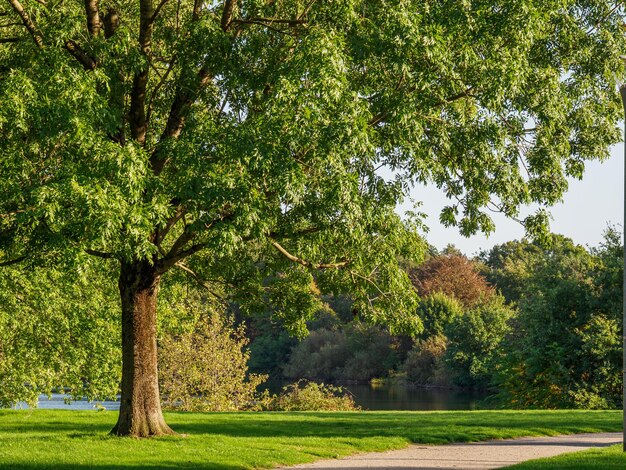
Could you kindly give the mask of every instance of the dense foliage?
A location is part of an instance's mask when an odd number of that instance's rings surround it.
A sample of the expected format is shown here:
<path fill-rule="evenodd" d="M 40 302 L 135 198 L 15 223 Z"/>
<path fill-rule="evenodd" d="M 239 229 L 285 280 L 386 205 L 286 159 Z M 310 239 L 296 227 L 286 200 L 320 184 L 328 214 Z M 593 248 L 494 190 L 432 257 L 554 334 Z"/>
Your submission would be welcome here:
<path fill-rule="evenodd" d="M 502 359 L 510 353 L 503 348 L 503 342 L 510 329 L 509 321 L 514 314 L 504 303 L 504 298 L 497 296 L 489 302 L 468 310 L 461 316 L 455 318 L 446 331 L 449 342 L 446 353 L 446 361 L 454 383 L 462 387 L 479 388 L 486 388 L 492 385 L 493 376 L 501 366 Z"/>
<path fill-rule="evenodd" d="M 280 394 L 267 397 L 263 400 L 262 408 L 271 411 L 355 411 L 360 409 L 355 403 L 353 397 L 342 388 L 322 383 L 310 382 L 303 380 L 284 386 Z"/>
<path fill-rule="evenodd" d="M 311 332 L 309 336 L 292 349 L 289 359 L 283 370 L 283 376 L 292 379 L 304 378 L 325 381 L 367 381 L 373 378 L 386 376 L 398 361 L 398 341 L 387 332 L 375 326 L 368 326 L 358 322 L 347 324 L 334 329 L 323 328 Z"/>
<path fill-rule="evenodd" d="M 49 394 L 54 389 L 67 391 L 70 396 L 97 399 L 116 396 L 118 392 L 121 357 L 119 347 L 119 309 L 111 280 L 111 266 L 97 262 L 89 262 L 82 265 L 80 270 L 31 269 L 21 266 L 0 269 L 0 407 L 25 402 L 30 405 L 36 404 L 39 393 Z"/>
<path fill-rule="evenodd" d="M 196 321 L 191 330 L 165 336 L 160 343 L 159 362 L 161 389 L 165 408 L 183 411 L 234 411 L 254 408 L 257 397 L 257 387 L 266 380 L 267 376 L 248 374 L 248 363 L 249 353 L 244 350 L 248 341 L 244 338 L 242 328 L 233 329 L 228 320 L 218 309 L 211 309 L 199 302 L 189 307 L 196 309 Z"/>
<path fill-rule="evenodd" d="M 507 285 L 519 294 L 518 301 L 519 312 L 514 324 L 515 330 L 508 340 L 502 362 L 505 368 L 499 372 L 497 385 L 506 404 L 521 407 L 546 407 L 555 408 L 570 407 L 603 408 L 620 406 L 621 400 L 621 335 L 622 327 L 621 288 L 622 276 L 621 257 L 622 249 L 619 236 L 610 229 L 604 242 L 598 249 L 587 250 L 562 237 L 555 237 L 547 248 L 527 243 L 508 244 L 507 250 L 512 253 L 510 262 L 501 256 L 503 249 L 497 249 L 501 261 L 493 267 L 494 275 L 508 279 Z M 520 266 L 526 266 L 527 270 L 520 275 Z M 510 282 L 516 278 L 518 283 Z"/>
<path fill-rule="evenodd" d="M 487 300 L 494 295 L 494 290 L 480 273 L 479 266 L 460 253 L 451 250 L 450 252 L 445 252 L 437 256 L 431 256 L 416 268 L 411 270 L 411 279 L 420 296 L 427 297 L 432 295 L 443 294 L 449 298 L 454 298 L 465 307 L 472 307 Z M 443 299 L 434 298 L 435 303 L 442 303 Z"/>

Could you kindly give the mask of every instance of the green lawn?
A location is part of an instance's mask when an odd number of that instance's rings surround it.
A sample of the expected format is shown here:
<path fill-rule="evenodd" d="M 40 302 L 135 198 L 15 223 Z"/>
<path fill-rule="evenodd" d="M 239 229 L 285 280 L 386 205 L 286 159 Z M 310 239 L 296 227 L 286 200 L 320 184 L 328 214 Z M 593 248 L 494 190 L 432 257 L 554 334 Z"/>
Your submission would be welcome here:
<path fill-rule="evenodd" d="M 622 444 L 601 449 L 596 449 L 570 454 L 566 454 L 556 457 L 531 461 L 507 468 L 518 470 L 614 470 L 621 470 L 626 469 L 626 454 L 622 450 Z"/>
<path fill-rule="evenodd" d="M 451 412 L 365 412 L 319 413 L 169 413 L 165 417 L 174 430 L 189 436 L 139 440 L 107 436 L 116 419 L 117 412 L 38 410 L 1 410 L 0 415 L 0 469 L 106 469 L 155 468 L 236 469 L 262 468 L 313 461 L 320 458 L 337 457 L 365 451 L 377 451 L 404 447 L 412 442 L 441 444 L 456 441 L 475 441 L 496 438 L 621 430 L 621 411 L 495 411 Z"/>

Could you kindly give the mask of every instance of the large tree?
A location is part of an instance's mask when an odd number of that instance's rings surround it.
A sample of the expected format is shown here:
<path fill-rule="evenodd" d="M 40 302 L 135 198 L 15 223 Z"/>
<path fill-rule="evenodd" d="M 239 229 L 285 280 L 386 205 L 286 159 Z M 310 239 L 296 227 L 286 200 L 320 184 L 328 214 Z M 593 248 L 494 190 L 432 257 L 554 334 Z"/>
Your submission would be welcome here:
<path fill-rule="evenodd" d="M 585 160 L 607 156 L 607 146 L 618 140 L 616 87 L 621 75 L 623 45 L 621 3 L 597 0 L 418 1 L 414 0 L 125 0 L 6 0 L 0 12 L 0 265 L 26 260 L 34 264 L 50 264 L 79 251 L 118 261 L 122 316 L 122 403 L 115 434 L 145 436 L 171 432 L 161 416 L 157 379 L 155 330 L 157 294 L 161 277 L 175 266 L 205 281 L 234 284 L 247 300 L 264 296 L 275 304 L 277 314 L 296 328 L 302 328 L 302 310 L 313 311 L 316 291 L 350 291 L 360 315 L 404 329 L 419 329 L 409 282 L 395 261 L 420 245 L 393 209 L 411 182 L 432 182 L 444 190 L 452 202 L 441 218 L 467 234 L 493 228 L 488 209 L 517 218 L 520 204 L 557 202 L 567 186 L 566 175 L 582 176 Z M 526 220 L 530 229 L 540 227 L 545 217 L 542 212 Z"/>

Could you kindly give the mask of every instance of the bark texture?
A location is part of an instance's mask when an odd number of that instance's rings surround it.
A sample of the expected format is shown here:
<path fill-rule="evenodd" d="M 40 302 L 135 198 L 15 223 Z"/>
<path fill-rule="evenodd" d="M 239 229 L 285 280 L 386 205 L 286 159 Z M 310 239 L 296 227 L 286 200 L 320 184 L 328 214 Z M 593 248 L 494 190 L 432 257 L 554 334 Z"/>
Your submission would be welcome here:
<path fill-rule="evenodd" d="M 169 434 L 175 434 L 164 421 L 161 408 L 158 380 L 156 330 L 156 313 L 157 299 L 160 277 L 147 261 L 131 263 L 122 263 L 119 284 L 122 306 L 122 351 L 123 355 L 121 404 L 118 421 L 111 433 L 122 436 L 145 437 Z"/>

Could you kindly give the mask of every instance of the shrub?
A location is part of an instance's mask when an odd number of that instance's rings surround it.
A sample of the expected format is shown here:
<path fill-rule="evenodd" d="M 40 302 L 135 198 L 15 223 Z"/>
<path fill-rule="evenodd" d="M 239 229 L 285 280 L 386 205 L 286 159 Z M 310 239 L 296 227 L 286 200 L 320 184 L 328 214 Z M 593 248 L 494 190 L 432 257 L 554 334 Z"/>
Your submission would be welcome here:
<path fill-rule="evenodd" d="M 510 329 L 509 321 L 513 315 L 513 311 L 504 303 L 504 299 L 500 296 L 494 296 L 488 304 L 484 304 L 468 311 L 463 315 L 455 318 L 446 331 L 449 342 L 445 358 L 448 370 L 452 373 L 454 384 L 462 387 L 483 388 L 490 386 L 495 372 L 501 362 L 501 356 L 505 354 L 501 346 Z"/>
<path fill-rule="evenodd" d="M 417 314 L 423 322 L 424 329 L 420 335 L 421 338 L 428 338 L 432 336 L 443 335 L 445 330 L 455 318 L 463 315 L 463 308 L 459 301 L 454 298 L 440 292 L 435 292 L 420 300 L 417 310 Z"/>
<path fill-rule="evenodd" d="M 447 338 L 442 335 L 437 335 L 418 342 L 415 346 L 409 353 L 402 367 L 408 381 L 417 385 L 450 386 L 450 380 L 444 359 L 447 347 Z"/>
<path fill-rule="evenodd" d="M 389 370 L 395 366 L 399 360 L 397 340 L 383 329 L 377 326 L 355 323 L 347 326 L 340 330 L 331 330 L 323 329 L 313 332 L 293 349 L 289 360 L 284 369 L 285 377 L 293 379 L 303 378 L 322 381 L 367 381 L 376 377 L 386 376 Z"/>
<path fill-rule="evenodd" d="M 355 411 L 361 409 L 355 403 L 353 397 L 340 387 L 301 380 L 284 387 L 279 395 L 275 395 L 266 399 L 265 408 L 271 411 Z"/>
<path fill-rule="evenodd" d="M 288 362 L 283 369 L 284 376 L 288 378 L 303 378 L 323 380 L 333 380 L 339 378 L 342 368 L 349 353 L 346 335 L 343 330 L 330 330 L 322 329 L 317 331 L 312 331 L 307 338 L 293 348 Z"/>
<path fill-rule="evenodd" d="M 159 360 L 161 388 L 164 408 L 185 411 L 231 411 L 255 408 L 257 400 L 256 388 L 267 379 L 265 375 L 247 374 L 248 351 L 243 351 L 248 342 L 243 335 L 243 327 L 234 329 L 222 315 L 209 312 L 199 318 L 193 330 L 174 335 L 166 335 L 160 345 Z"/>
<path fill-rule="evenodd" d="M 339 379 L 357 381 L 368 381 L 373 378 L 387 376 L 390 369 L 396 367 L 399 361 L 398 344 L 397 340 L 384 329 L 378 326 L 356 322 L 346 327 L 346 331 L 350 355 L 347 357 Z"/>

